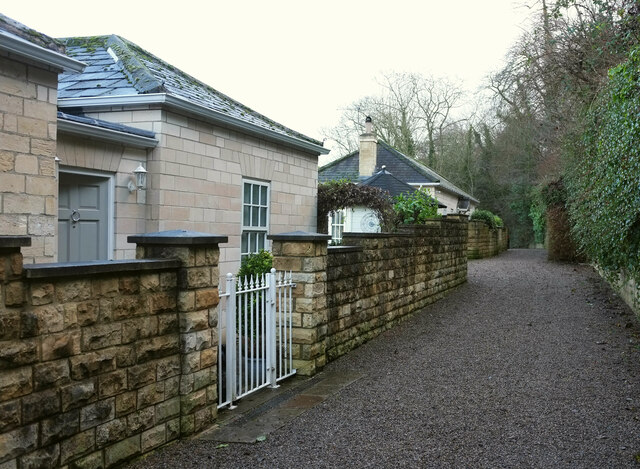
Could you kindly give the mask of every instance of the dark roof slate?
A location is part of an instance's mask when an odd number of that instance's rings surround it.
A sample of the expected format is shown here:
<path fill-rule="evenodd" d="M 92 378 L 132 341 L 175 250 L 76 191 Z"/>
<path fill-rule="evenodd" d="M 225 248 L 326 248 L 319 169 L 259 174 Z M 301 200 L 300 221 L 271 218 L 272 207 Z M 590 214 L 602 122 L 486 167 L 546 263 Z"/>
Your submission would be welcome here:
<path fill-rule="evenodd" d="M 468 194 L 432 170 L 400 152 L 383 141 L 378 140 L 377 147 L 377 158 L 375 172 L 381 171 L 383 167 L 389 171 L 398 179 L 408 184 L 436 184 L 465 198 L 478 202 L 474 197 Z M 318 176 L 319 182 L 325 182 L 333 180 L 346 179 L 360 181 L 367 179 L 359 176 L 359 150 L 319 168 Z"/>
<path fill-rule="evenodd" d="M 41 33 L 28 27 L 27 26 L 0 13 L 0 29 L 4 30 L 27 41 L 44 48 L 61 54 L 65 54 L 65 50 L 63 44 L 55 39 Z"/>
<path fill-rule="evenodd" d="M 321 142 L 304 135 L 274 121 L 225 95 L 167 63 L 133 43 L 116 35 L 62 39 L 66 46 L 68 55 L 89 65 L 83 73 L 66 73 L 60 76 L 58 99 L 85 97 L 132 95 L 155 93 L 166 93 L 247 123 L 284 135 L 309 142 L 321 146 Z M 117 57 L 118 61 L 110 54 L 109 49 Z"/>
<path fill-rule="evenodd" d="M 393 197 L 401 194 L 414 192 L 417 189 L 407 184 L 396 177 L 385 169 L 382 170 L 361 182 L 362 185 L 370 186 L 379 188 L 388 193 Z"/>
<path fill-rule="evenodd" d="M 382 141 L 378 141 L 377 148 L 377 161 L 375 172 L 379 172 L 383 166 L 393 174 L 397 178 L 406 183 L 417 183 L 426 184 L 439 182 L 439 179 L 421 170 L 418 164 L 405 155 L 401 153 Z M 347 179 L 355 180 L 358 179 L 363 180 L 359 175 L 359 150 L 319 168 L 319 182 L 325 182 L 330 180 Z"/>
<path fill-rule="evenodd" d="M 380 172 L 362 181 L 361 184 L 364 185 L 376 187 L 388 192 L 390 196 L 394 197 L 403 194 L 414 192 L 419 189 L 415 187 L 405 183 L 383 168 Z M 447 208 L 447 206 L 439 202 L 438 203 L 438 208 Z"/>

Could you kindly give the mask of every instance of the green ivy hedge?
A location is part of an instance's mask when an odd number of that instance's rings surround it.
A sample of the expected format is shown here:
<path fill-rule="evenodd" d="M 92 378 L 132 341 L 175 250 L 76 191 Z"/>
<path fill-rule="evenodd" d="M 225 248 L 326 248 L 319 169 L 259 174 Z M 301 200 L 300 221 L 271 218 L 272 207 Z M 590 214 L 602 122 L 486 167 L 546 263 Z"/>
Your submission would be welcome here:
<path fill-rule="evenodd" d="M 606 272 L 611 280 L 615 280 L 618 272 L 624 271 L 640 282 L 640 47 L 630 53 L 627 61 L 610 70 L 608 83 L 587 113 L 584 133 L 568 148 L 569 162 L 566 178 L 569 210 L 572 223 L 572 232 L 580 250 Z"/>
<path fill-rule="evenodd" d="M 487 223 L 491 229 L 495 229 L 504 226 L 503 220 L 498 216 L 494 214 L 488 210 L 476 209 L 470 216 L 470 220 L 483 221 Z"/>

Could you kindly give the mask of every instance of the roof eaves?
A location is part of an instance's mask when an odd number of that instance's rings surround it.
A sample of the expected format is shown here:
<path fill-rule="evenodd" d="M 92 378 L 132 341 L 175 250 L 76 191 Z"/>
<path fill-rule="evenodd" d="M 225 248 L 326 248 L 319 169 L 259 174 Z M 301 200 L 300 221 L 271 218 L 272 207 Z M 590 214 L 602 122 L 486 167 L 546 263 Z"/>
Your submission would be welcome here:
<path fill-rule="evenodd" d="M 112 106 L 121 106 L 155 104 L 164 105 L 200 116 L 217 123 L 223 124 L 241 131 L 263 138 L 317 154 L 325 154 L 330 153 L 328 149 L 316 144 L 279 133 L 264 128 L 223 114 L 181 98 L 163 93 L 151 93 L 151 94 L 68 98 L 58 100 L 59 109 L 72 108 L 108 108 Z"/>
<path fill-rule="evenodd" d="M 137 148 L 152 148 L 156 147 L 158 143 L 158 139 L 123 131 L 111 129 L 97 125 L 81 122 L 77 119 L 73 120 L 73 116 L 68 116 L 60 112 L 57 121 L 57 128 L 59 132 L 82 137 L 86 137 Z"/>
<path fill-rule="evenodd" d="M 238 119 L 193 103 L 183 98 L 167 95 L 166 101 L 168 105 L 189 112 L 209 118 L 215 122 L 222 123 L 254 135 L 287 144 L 308 151 L 320 154 L 328 154 L 329 150 L 323 146 L 301 139 L 277 132 L 272 131 L 263 127 Z"/>
<path fill-rule="evenodd" d="M 71 58 L 65 55 L 42 47 L 15 35 L 4 30 L 0 30 L 0 48 L 15 54 L 58 69 L 67 71 L 80 72 L 87 66 L 84 63 Z"/>

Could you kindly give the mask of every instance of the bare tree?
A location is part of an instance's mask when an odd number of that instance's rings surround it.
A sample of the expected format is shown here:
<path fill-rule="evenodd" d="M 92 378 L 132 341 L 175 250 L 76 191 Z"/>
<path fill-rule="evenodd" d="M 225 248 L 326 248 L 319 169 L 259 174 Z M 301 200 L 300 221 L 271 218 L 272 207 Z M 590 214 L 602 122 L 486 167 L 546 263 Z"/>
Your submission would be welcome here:
<path fill-rule="evenodd" d="M 463 92 L 460 84 L 443 78 L 427 77 L 418 74 L 404 73 L 387 73 L 379 79 L 381 90 L 380 95 L 364 97 L 353 103 L 346 108 L 339 123 L 336 127 L 324 131 L 324 136 L 335 141 L 342 152 L 347 154 L 357 149 L 357 137 L 363 130 L 364 118 L 369 114 L 373 119 L 378 137 L 409 156 L 424 161 L 436 169 L 438 154 L 443 152 L 444 136 L 446 130 L 460 121 L 452 118 L 452 111 L 462 103 Z"/>

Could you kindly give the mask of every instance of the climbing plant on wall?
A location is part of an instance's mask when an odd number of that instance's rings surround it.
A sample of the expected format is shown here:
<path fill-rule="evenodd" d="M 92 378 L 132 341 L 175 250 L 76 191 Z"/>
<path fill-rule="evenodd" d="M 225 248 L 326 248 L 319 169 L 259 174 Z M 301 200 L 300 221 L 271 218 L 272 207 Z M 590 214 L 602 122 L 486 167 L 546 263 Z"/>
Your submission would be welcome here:
<path fill-rule="evenodd" d="M 392 202 L 387 193 L 376 187 L 360 185 L 347 180 L 337 180 L 318 184 L 318 205 L 317 209 L 318 227 L 318 232 L 327 233 L 327 219 L 329 214 L 338 210 L 357 206 L 366 207 L 374 211 L 384 230 L 390 228 L 393 224 L 394 214 L 393 216 Z"/>
<path fill-rule="evenodd" d="M 610 70 L 608 85 L 599 95 L 586 116 L 585 130 L 569 148 L 570 159 L 567 174 L 568 205 L 573 226 L 573 233 L 579 247 L 590 259 L 594 261 L 614 280 L 617 272 L 622 270 L 640 282 L 640 48 L 635 48 L 630 53 L 627 61 Z"/>

